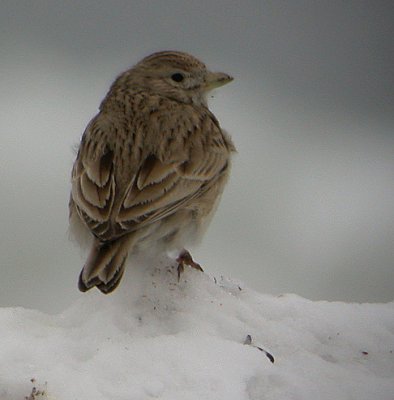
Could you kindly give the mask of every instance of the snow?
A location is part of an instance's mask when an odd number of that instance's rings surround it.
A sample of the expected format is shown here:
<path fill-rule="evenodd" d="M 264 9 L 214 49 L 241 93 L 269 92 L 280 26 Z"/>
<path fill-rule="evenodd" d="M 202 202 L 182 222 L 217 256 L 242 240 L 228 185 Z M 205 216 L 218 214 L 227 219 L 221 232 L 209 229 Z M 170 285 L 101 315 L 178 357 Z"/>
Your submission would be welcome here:
<path fill-rule="evenodd" d="M 142 400 L 147 399 L 178 400 L 279 400 L 354 399 L 394 400 L 394 303 L 380 304 L 352 304 L 337 302 L 314 302 L 295 295 L 274 296 L 258 293 L 231 279 L 213 277 L 187 268 L 178 283 L 175 268 L 165 259 L 153 267 L 142 265 L 128 269 L 127 275 L 117 291 L 107 297 L 94 290 L 82 295 L 77 302 L 58 315 L 48 315 L 38 311 L 21 308 L 0 308 L 0 400 L 7 400 Z M 258 346 L 274 356 L 274 364 Z M 248 335 L 252 336 L 252 344 L 244 344 Z"/>

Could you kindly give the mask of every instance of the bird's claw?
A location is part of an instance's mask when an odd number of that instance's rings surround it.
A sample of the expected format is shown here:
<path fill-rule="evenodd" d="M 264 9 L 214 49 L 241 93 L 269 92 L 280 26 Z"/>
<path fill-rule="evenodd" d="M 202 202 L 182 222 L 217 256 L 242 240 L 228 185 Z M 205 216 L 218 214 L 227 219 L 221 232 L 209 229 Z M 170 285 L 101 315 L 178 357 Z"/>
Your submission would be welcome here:
<path fill-rule="evenodd" d="M 202 268 L 199 264 L 194 261 L 191 255 L 187 250 L 183 250 L 179 255 L 177 259 L 176 260 L 178 263 L 177 271 L 178 277 L 178 281 L 180 280 L 180 276 L 184 271 L 185 264 L 193 268 L 202 272 L 204 272 Z"/>

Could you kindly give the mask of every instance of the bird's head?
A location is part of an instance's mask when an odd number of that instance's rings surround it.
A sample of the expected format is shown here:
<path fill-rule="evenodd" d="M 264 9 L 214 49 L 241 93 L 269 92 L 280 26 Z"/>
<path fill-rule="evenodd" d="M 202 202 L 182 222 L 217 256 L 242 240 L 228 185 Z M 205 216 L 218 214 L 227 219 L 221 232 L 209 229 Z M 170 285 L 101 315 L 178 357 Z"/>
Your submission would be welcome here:
<path fill-rule="evenodd" d="M 152 92 L 184 103 L 206 104 L 206 95 L 209 91 L 232 81 L 232 77 L 225 73 L 209 71 L 203 63 L 194 57 L 186 53 L 174 51 L 163 51 L 151 55 L 143 59 L 131 69 L 120 76 L 119 79 L 127 80 L 127 85 L 137 89 L 141 87 L 147 89 Z"/>

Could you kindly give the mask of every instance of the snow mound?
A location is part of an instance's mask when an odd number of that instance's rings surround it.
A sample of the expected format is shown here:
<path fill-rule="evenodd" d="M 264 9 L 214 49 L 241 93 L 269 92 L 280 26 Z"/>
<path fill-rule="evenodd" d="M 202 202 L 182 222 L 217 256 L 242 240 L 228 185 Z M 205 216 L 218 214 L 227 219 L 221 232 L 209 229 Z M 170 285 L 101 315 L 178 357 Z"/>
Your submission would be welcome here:
<path fill-rule="evenodd" d="M 394 304 L 353 304 L 310 301 L 295 295 L 274 296 L 257 293 L 230 279 L 217 279 L 187 268 L 178 283 L 175 268 L 162 260 L 156 269 L 145 266 L 130 268 L 125 280 L 114 294 L 106 296 L 91 290 L 63 313 L 54 316 L 20 308 L 0 308 L 0 400 L 7 400 L 135 400 L 153 399 L 172 400 L 247 400 L 321 399 L 394 400 Z M 274 355 L 274 364 L 259 347 Z M 252 339 L 251 343 L 246 339 L 249 334 Z"/>

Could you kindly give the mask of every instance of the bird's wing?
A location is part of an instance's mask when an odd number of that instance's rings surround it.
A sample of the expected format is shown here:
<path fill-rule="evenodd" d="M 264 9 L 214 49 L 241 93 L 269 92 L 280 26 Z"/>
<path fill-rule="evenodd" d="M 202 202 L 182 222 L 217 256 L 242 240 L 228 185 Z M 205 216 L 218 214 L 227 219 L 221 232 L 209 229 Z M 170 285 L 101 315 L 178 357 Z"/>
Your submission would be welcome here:
<path fill-rule="evenodd" d="M 72 191 L 71 195 L 72 199 L 71 206 L 75 207 L 80 217 L 94 234 L 99 237 L 105 234 L 109 231 L 110 221 L 113 210 L 116 192 L 115 178 L 114 173 L 114 150 L 110 148 L 105 137 L 111 134 L 112 126 L 102 126 L 93 119 L 86 129 L 82 139 L 79 151 L 72 170 Z"/>
<path fill-rule="evenodd" d="M 116 219 L 120 226 L 127 231 L 132 231 L 166 217 L 185 207 L 211 187 L 224 172 L 228 166 L 229 160 L 229 153 L 233 150 L 228 139 L 223 134 L 217 122 L 210 113 L 206 113 L 187 133 L 171 129 L 171 135 L 175 135 L 174 140 L 178 145 L 172 146 L 173 141 L 169 140 L 169 133 L 164 133 L 160 145 L 152 147 L 156 149 L 146 157 L 126 193 Z M 177 126 L 185 126 L 181 124 Z"/>
<path fill-rule="evenodd" d="M 229 160 L 229 154 L 233 149 L 229 140 L 222 132 L 217 122 L 209 112 L 179 140 L 175 136 L 182 133 L 173 128 L 154 135 L 159 142 L 149 146 L 150 151 L 143 155 L 129 174 L 130 178 L 126 188 L 120 188 L 116 178 L 119 174 L 117 162 L 119 158 L 116 153 L 119 149 L 109 146 L 104 137 L 110 137 L 113 126 L 91 123 L 84 135 L 78 155 L 74 165 L 72 176 L 72 197 L 79 215 L 95 236 L 104 241 L 113 239 L 141 228 L 174 213 L 184 207 L 211 187 L 227 168 Z M 169 140 L 169 136 L 173 135 L 175 140 Z"/>

